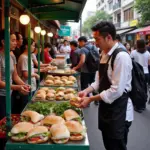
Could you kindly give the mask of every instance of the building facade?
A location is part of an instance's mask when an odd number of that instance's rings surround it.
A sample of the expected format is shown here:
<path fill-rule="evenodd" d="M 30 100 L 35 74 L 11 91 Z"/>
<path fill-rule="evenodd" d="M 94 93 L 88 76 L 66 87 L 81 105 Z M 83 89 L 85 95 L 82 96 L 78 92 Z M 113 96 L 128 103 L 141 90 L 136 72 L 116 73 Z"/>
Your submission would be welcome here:
<path fill-rule="evenodd" d="M 135 0 L 97 0 L 96 2 L 96 6 L 97 10 L 103 10 L 110 14 L 111 16 L 112 14 L 113 19 L 113 23 L 114 23 L 117 29 L 131 27 L 136 26 L 138 22 L 139 16 L 140 18 L 139 14 L 137 14 L 136 10 L 134 8 L 134 4 Z"/>

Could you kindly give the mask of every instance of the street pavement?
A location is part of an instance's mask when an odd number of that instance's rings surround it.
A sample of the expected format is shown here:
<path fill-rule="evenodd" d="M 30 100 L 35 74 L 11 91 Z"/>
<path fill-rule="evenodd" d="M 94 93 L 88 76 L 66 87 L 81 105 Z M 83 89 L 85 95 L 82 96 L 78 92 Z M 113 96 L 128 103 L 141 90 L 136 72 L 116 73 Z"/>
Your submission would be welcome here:
<path fill-rule="evenodd" d="M 146 110 L 142 113 L 141 114 L 136 112 L 134 112 L 134 120 L 130 129 L 128 140 L 128 150 L 150 150 L 150 105 L 148 105 Z M 97 121 L 98 115 L 98 106 L 97 106 L 93 103 L 92 102 L 91 106 L 85 109 L 84 110 L 85 120 L 88 132 L 88 134 L 90 145 L 90 150 L 105 150 L 102 139 L 101 133 L 98 129 L 98 119 Z"/>

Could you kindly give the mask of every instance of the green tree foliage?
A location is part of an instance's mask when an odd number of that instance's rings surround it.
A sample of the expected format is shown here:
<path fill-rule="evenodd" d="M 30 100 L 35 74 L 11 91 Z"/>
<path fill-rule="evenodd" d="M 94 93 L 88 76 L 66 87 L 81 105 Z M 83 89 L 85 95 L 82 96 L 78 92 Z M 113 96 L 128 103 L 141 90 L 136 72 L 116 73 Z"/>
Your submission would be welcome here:
<path fill-rule="evenodd" d="M 141 16 L 140 25 L 144 25 L 146 22 L 150 21 L 150 0 L 136 0 L 135 3 L 135 7 L 138 13 L 142 15 Z"/>
<path fill-rule="evenodd" d="M 92 16 L 88 17 L 86 21 L 84 22 L 82 31 L 84 31 L 82 32 L 88 36 L 92 35 L 91 34 L 91 28 L 96 22 L 104 20 L 112 20 L 112 16 L 108 14 L 104 11 L 96 11 L 96 13 Z"/>

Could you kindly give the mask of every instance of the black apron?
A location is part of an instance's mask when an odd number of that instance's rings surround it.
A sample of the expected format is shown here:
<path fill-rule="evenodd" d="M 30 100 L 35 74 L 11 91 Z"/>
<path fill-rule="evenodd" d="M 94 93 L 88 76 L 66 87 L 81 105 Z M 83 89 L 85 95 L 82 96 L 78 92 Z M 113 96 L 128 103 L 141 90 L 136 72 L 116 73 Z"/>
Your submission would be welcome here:
<path fill-rule="evenodd" d="M 126 113 L 127 107 L 128 95 L 127 93 L 123 93 L 123 95 L 112 103 L 113 104 L 108 104 L 103 101 L 103 100 L 100 102 L 98 114 L 98 118 L 99 128 L 107 137 L 115 139 L 121 139 L 124 137 L 125 125 Z M 108 63 L 110 59 L 110 57 L 106 64 L 100 64 L 99 67 L 100 82 L 99 85 L 99 90 L 100 94 L 101 92 L 110 88 L 111 84 L 108 78 L 107 72 L 108 68 Z"/>

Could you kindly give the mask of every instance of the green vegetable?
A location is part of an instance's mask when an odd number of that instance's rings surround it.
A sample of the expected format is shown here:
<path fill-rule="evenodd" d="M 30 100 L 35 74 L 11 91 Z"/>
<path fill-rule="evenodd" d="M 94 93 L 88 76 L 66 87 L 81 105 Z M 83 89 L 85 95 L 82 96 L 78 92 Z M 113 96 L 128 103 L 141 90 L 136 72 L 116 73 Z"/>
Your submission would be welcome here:
<path fill-rule="evenodd" d="M 39 113 L 44 115 L 45 116 L 50 114 L 54 112 L 52 111 L 54 106 L 57 105 L 55 103 L 47 102 L 34 102 L 36 103 L 32 103 L 27 106 L 27 110 L 30 110 L 35 111 Z"/>
<path fill-rule="evenodd" d="M 56 103 L 50 102 L 34 102 L 36 103 L 32 103 L 28 105 L 26 110 L 30 110 L 35 111 L 39 113 L 44 115 L 44 116 L 54 113 L 59 116 L 62 116 L 65 110 L 69 109 L 73 109 L 74 110 L 82 117 L 83 115 L 81 109 L 75 107 L 69 104 L 71 103 L 67 102 Z"/>
<path fill-rule="evenodd" d="M 47 132 L 40 134 L 36 134 L 30 137 L 31 138 L 37 137 L 40 136 L 46 137 L 50 135 L 50 133 L 48 132 Z"/>
<path fill-rule="evenodd" d="M 21 121 L 24 122 L 24 121 L 27 122 L 31 121 L 31 118 L 27 116 L 21 116 Z"/>
<path fill-rule="evenodd" d="M 79 116 L 79 118 L 72 119 L 75 121 L 77 121 L 82 124 L 82 120 Z"/>
<path fill-rule="evenodd" d="M 21 138 L 27 135 L 27 133 L 23 133 L 23 132 L 17 134 L 13 134 L 9 132 L 8 135 L 8 136 L 12 137 L 10 136 L 14 136 L 20 138 Z"/>
<path fill-rule="evenodd" d="M 82 113 L 81 109 L 75 107 L 69 104 L 71 103 L 67 102 L 61 102 L 63 103 L 59 103 L 56 105 L 55 106 L 53 109 L 53 112 L 57 114 L 55 115 L 62 116 L 64 112 L 64 111 L 68 109 L 72 109 L 76 111 L 80 116 Z"/>

